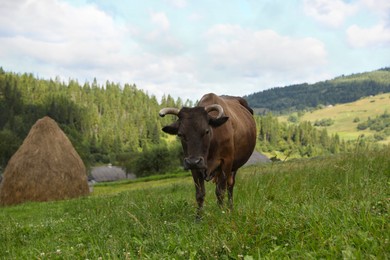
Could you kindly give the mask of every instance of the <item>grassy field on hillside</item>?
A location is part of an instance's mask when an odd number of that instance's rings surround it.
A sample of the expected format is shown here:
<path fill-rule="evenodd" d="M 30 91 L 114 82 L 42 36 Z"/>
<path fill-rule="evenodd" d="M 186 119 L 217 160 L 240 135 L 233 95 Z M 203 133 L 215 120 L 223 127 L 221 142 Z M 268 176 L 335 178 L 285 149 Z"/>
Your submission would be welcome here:
<path fill-rule="evenodd" d="M 278 259 L 288 258 L 297 259 L 390 259 L 390 228 L 389 217 L 390 195 L 390 147 L 379 151 L 360 151 L 350 154 L 245 167 L 238 173 L 235 194 L 235 208 L 232 213 L 217 206 L 212 182 L 207 184 L 206 204 L 202 220 L 195 221 L 195 207 L 194 188 L 190 177 L 182 176 L 178 178 L 131 183 L 118 183 L 96 186 L 93 196 L 65 201 L 42 203 L 28 203 L 16 206 L 0 208 L 0 259 L 257 259 L 261 258 Z"/>
<path fill-rule="evenodd" d="M 387 70 L 377 70 L 375 71 L 367 72 L 354 74 L 345 76 L 341 76 L 334 79 L 332 80 L 336 83 L 352 82 L 363 81 L 375 81 L 387 84 L 390 80 L 390 75 Z"/>
<path fill-rule="evenodd" d="M 143 189 L 146 187 L 150 188 L 161 187 L 178 183 L 185 183 L 193 181 L 189 176 L 191 176 L 191 173 L 183 170 L 183 172 L 173 174 L 155 175 L 150 176 L 136 179 L 132 180 L 125 180 L 114 182 L 104 182 L 95 184 L 91 196 L 98 196 L 111 195 L 116 194 L 121 192 L 137 190 Z"/>
<path fill-rule="evenodd" d="M 358 131 L 356 127 L 358 123 L 353 121 L 355 118 L 359 118 L 361 122 L 367 120 L 369 117 L 374 118 L 382 114 L 386 111 L 390 112 L 390 93 L 383 94 L 365 98 L 351 103 L 341 104 L 305 113 L 300 119 L 300 121 L 309 121 L 313 123 L 317 120 L 326 119 L 330 118 L 334 120 L 334 124 L 327 127 L 328 133 L 333 134 L 338 133 L 340 137 L 346 140 L 353 140 L 358 138 L 362 134 L 369 136 L 373 135 L 375 132 L 370 130 Z M 284 117 L 279 117 L 280 121 L 287 121 L 288 116 L 282 116 Z M 388 138 L 385 143 L 390 143 L 390 138 Z"/>

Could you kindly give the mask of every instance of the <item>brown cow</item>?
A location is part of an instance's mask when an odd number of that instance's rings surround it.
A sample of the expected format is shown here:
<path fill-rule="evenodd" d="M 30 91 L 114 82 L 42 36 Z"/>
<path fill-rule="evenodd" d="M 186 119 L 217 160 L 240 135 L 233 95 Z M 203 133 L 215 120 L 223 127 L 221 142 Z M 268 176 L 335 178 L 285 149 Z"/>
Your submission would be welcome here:
<path fill-rule="evenodd" d="M 256 126 L 253 117 L 253 111 L 244 99 L 239 97 L 223 96 L 218 96 L 211 93 L 203 96 L 196 107 L 192 108 L 184 107 L 180 110 L 176 108 L 164 108 L 158 113 L 162 117 L 169 113 L 177 116 L 179 119 L 170 125 L 163 127 L 164 132 L 174 135 L 178 135 L 181 141 L 185 157 L 184 160 L 184 167 L 191 170 L 195 184 L 196 192 L 196 198 L 198 205 L 198 215 L 203 206 L 205 194 L 204 180 L 208 181 L 214 179 L 216 186 L 216 195 L 218 200 L 218 204 L 222 207 L 225 190 L 227 186 L 229 205 L 231 209 L 233 206 L 233 190 L 235 182 L 235 176 L 238 169 L 245 164 L 251 155 L 254 149 L 256 141 Z"/>

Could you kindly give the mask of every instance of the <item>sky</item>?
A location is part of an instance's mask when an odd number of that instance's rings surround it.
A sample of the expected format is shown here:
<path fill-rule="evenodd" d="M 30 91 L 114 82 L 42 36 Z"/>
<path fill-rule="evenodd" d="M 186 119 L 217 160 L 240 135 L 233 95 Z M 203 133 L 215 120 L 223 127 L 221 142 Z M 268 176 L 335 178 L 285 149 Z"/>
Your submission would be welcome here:
<path fill-rule="evenodd" d="M 385 0 L 192 0 L 15 0 L 0 0 L 0 65 L 6 71 L 18 73 L 30 73 L 42 79 L 59 78 L 65 82 L 71 78 L 82 84 L 96 80 L 102 85 L 107 81 L 122 84 L 136 84 L 138 88 L 159 99 L 164 95 L 195 101 L 200 99 L 203 94 L 210 93 L 243 96 L 271 88 L 301 83 L 313 83 L 343 75 L 374 70 L 390 66 L 390 1 Z"/>

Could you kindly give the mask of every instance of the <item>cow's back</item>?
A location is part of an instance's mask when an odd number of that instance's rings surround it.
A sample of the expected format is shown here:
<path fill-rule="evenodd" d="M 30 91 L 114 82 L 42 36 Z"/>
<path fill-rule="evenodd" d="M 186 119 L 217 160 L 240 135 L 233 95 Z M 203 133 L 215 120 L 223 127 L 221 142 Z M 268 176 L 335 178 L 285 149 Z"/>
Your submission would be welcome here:
<path fill-rule="evenodd" d="M 256 143 L 256 125 L 252 115 L 253 111 L 250 109 L 245 100 L 239 97 L 224 96 L 220 97 L 214 94 L 205 94 L 199 102 L 198 106 L 206 106 L 212 104 L 218 104 L 223 107 L 225 115 L 229 117 L 229 120 L 223 125 L 214 129 L 214 138 L 218 138 L 220 142 L 218 142 L 220 145 L 219 149 L 223 149 L 227 151 L 231 151 L 232 154 L 226 155 L 226 159 L 230 159 L 233 160 L 233 165 L 232 170 L 235 171 L 247 162 L 253 151 Z"/>

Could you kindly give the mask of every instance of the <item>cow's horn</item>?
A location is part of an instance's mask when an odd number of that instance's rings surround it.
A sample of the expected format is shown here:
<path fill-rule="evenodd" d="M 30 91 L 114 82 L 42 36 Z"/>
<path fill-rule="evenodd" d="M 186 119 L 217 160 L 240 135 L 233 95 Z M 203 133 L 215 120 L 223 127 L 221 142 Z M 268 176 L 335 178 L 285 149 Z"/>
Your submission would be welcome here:
<path fill-rule="evenodd" d="M 179 109 L 175 108 L 164 108 L 159 111 L 159 116 L 162 117 L 163 117 L 168 114 L 176 115 L 177 116 L 179 112 Z"/>
<path fill-rule="evenodd" d="M 221 108 L 223 107 L 217 104 L 211 104 L 213 105 L 209 105 L 205 107 L 206 112 L 208 113 L 212 111 L 217 111 L 218 113 L 217 119 L 218 118 L 219 118 L 223 116 L 224 112 L 223 108 Z"/>

